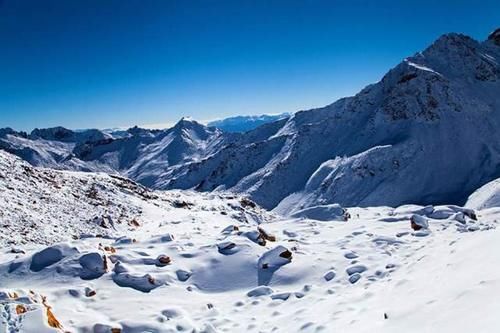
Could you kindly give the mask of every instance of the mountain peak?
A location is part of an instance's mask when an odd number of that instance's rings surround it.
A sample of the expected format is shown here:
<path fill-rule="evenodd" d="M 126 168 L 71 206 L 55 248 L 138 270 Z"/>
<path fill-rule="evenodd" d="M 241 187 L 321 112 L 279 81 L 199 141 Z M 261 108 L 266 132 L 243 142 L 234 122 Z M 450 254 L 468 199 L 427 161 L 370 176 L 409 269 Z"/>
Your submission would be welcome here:
<path fill-rule="evenodd" d="M 201 124 L 192 118 L 190 117 L 182 117 L 174 126 L 174 128 L 188 128 L 199 127 L 203 127 L 205 126 Z"/>
<path fill-rule="evenodd" d="M 172 129 L 175 132 L 181 135 L 186 135 L 186 133 L 191 133 L 190 135 L 194 133 L 201 138 L 207 136 L 208 132 L 213 132 L 213 130 L 189 117 L 182 117 L 174 126 Z"/>
<path fill-rule="evenodd" d="M 454 50 L 473 47 L 477 46 L 478 42 L 472 38 L 466 35 L 458 33 L 448 33 L 442 35 L 429 46 L 424 52 L 425 53 L 431 51 L 438 51 L 447 53 Z"/>
<path fill-rule="evenodd" d="M 21 131 L 16 131 L 13 129 L 9 127 L 4 127 L 6 128 L 0 128 L 0 137 L 7 135 L 11 135 L 18 136 L 26 138 L 29 135 L 25 132 Z"/>
<path fill-rule="evenodd" d="M 59 126 L 56 127 L 43 129 L 36 128 L 31 132 L 30 137 L 33 139 L 37 139 L 54 140 L 63 141 L 71 139 L 75 134 L 72 130 Z"/>

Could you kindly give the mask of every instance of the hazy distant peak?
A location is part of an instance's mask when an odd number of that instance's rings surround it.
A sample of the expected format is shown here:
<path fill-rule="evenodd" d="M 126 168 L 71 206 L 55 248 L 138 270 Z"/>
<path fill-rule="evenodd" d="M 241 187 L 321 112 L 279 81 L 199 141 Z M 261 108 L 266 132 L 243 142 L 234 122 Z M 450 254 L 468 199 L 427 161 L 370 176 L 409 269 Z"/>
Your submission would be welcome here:
<path fill-rule="evenodd" d="M 289 113 L 281 113 L 283 114 L 271 115 L 246 115 L 235 116 L 209 122 L 207 125 L 215 127 L 227 132 L 245 132 L 254 129 L 263 124 L 275 121 L 282 119 L 287 118 L 292 114 Z"/>

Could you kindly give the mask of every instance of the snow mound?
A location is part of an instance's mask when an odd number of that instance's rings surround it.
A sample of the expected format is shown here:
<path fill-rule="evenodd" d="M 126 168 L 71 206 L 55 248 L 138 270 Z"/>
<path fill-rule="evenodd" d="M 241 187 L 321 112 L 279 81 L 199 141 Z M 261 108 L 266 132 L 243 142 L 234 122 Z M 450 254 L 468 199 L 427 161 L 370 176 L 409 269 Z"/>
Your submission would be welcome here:
<path fill-rule="evenodd" d="M 46 248 L 43 250 L 34 254 L 31 261 L 30 269 L 34 272 L 38 272 L 45 268 L 58 262 L 64 258 L 68 256 L 73 254 L 78 253 L 78 250 L 69 246 L 65 244 L 59 244 Z"/>
<path fill-rule="evenodd" d="M 484 185 L 471 194 L 466 202 L 465 206 L 474 209 L 483 209 L 496 207 L 500 207 L 500 179 L 496 179 Z"/>
<path fill-rule="evenodd" d="M 349 217 L 348 211 L 337 204 L 331 204 L 329 205 L 320 205 L 311 207 L 301 210 L 297 211 L 289 216 L 295 218 L 305 218 L 322 221 L 347 221 Z"/>

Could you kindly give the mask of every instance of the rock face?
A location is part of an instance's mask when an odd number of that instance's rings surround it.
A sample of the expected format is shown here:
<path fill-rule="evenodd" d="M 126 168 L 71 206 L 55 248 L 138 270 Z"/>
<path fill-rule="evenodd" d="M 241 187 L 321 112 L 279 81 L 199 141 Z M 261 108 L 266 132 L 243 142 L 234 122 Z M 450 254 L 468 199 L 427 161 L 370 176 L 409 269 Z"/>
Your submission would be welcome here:
<path fill-rule="evenodd" d="M 489 40 L 493 41 L 496 45 L 500 45 L 500 28 L 499 28 L 494 31 L 488 36 L 488 40 Z"/>

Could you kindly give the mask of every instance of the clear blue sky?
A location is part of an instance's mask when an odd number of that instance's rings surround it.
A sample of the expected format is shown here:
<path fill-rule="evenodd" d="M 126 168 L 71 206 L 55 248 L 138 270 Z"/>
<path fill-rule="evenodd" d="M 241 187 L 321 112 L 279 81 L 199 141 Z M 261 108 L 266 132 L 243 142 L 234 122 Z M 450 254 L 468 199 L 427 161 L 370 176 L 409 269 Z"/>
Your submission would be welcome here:
<path fill-rule="evenodd" d="M 230 0 L 226 1 L 148 0 L 0 0 L 0 127 L 9 126 L 21 130 L 59 125 L 71 128 L 108 127 L 165 123 L 174 123 L 183 115 L 205 120 L 239 114 L 279 113 L 326 105 L 340 97 L 353 94 L 367 84 L 377 81 L 390 68 L 406 56 L 421 50 L 441 34 L 452 31 L 461 32 L 482 40 L 495 28 L 500 26 L 500 1 L 355 1 Z"/>

